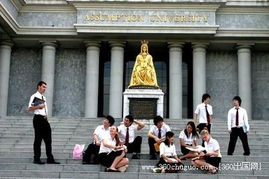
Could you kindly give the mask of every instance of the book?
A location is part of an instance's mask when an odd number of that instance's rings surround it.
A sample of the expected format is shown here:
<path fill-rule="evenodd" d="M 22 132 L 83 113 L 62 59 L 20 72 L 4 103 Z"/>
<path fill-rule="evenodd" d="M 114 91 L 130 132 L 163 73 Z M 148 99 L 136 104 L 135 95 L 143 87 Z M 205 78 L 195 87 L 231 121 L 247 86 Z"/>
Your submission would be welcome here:
<path fill-rule="evenodd" d="M 45 103 L 45 101 L 36 97 L 35 97 L 32 103 L 32 106 L 37 106 L 41 104 Z"/>
<path fill-rule="evenodd" d="M 206 151 L 206 149 L 200 145 L 196 146 L 195 148 L 189 147 L 187 147 L 185 148 L 191 151 L 201 153 L 199 152 Z"/>

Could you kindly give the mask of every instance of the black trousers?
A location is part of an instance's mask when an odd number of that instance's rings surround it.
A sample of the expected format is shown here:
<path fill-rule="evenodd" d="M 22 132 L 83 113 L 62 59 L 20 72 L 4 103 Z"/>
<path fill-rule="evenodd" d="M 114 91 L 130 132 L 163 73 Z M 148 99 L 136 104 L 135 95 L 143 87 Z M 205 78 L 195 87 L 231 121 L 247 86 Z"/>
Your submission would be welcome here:
<path fill-rule="evenodd" d="M 98 156 L 100 148 L 100 146 L 98 146 L 93 143 L 91 143 L 91 145 L 90 143 L 85 151 L 84 150 L 83 157 L 83 162 L 91 163 L 91 156 L 93 156 L 93 163 L 99 163 L 98 160 L 99 162 Z"/>
<path fill-rule="evenodd" d="M 197 125 L 198 130 L 199 128 L 199 133 L 206 127 L 207 128 L 209 133 L 210 133 L 211 129 L 211 124 L 203 123 L 201 123 Z"/>
<path fill-rule="evenodd" d="M 137 136 L 131 144 L 130 142 L 128 146 L 127 147 L 128 153 L 141 153 L 141 148 L 142 138 L 141 136 Z"/>
<path fill-rule="evenodd" d="M 42 140 L 44 141 L 46 150 L 47 160 L 50 161 L 54 161 L 54 158 L 52 154 L 52 146 L 51 129 L 50 125 L 47 120 L 47 118 L 41 115 L 34 115 L 33 120 L 33 124 L 35 135 L 33 147 L 34 149 L 34 159 L 36 160 L 40 160 L 41 152 L 41 146 Z"/>
<path fill-rule="evenodd" d="M 157 153 L 155 149 L 154 145 L 156 142 L 154 139 L 149 137 L 148 140 L 149 147 L 150 153 L 150 155 L 155 155 Z"/>
<path fill-rule="evenodd" d="M 230 139 L 228 149 L 228 155 L 233 155 L 238 137 L 238 135 L 243 145 L 244 153 L 244 155 L 249 155 L 250 153 L 250 151 L 248 143 L 247 135 L 244 131 L 242 127 L 238 128 L 232 128 L 231 134 L 230 135 Z"/>

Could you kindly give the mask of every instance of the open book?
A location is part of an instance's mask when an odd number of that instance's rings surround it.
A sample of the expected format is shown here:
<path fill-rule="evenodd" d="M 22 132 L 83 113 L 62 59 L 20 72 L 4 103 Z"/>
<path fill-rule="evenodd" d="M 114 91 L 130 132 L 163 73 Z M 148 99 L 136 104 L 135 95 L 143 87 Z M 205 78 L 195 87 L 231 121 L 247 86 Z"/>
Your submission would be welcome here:
<path fill-rule="evenodd" d="M 124 145 L 122 145 L 122 147 L 118 149 L 112 149 L 112 151 L 121 151 L 126 149 L 128 148 Z"/>
<path fill-rule="evenodd" d="M 194 152 L 199 152 L 199 153 L 206 150 L 205 148 L 200 145 L 196 146 L 195 147 L 195 148 L 190 147 L 186 147 L 186 149 L 187 149 Z"/>

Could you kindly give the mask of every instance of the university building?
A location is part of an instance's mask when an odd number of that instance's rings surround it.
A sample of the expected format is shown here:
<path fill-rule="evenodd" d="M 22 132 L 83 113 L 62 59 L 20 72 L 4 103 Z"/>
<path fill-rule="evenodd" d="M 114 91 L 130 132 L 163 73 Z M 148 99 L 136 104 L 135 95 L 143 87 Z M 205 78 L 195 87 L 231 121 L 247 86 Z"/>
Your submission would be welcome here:
<path fill-rule="evenodd" d="M 26 116 L 31 115 L 27 110 L 29 98 L 36 90 L 36 84 L 41 79 L 47 82 L 48 86 L 46 93 L 50 115 L 60 117 L 78 117 L 95 118 L 104 114 L 109 114 L 117 118 L 123 118 L 123 93 L 130 83 L 130 79 L 136 56 L 140 53 L 141 40 L 147 40 L 150 53 L 153 59 L 159 86 L 164 93 L 164 117 L 173 119 L 192 118 L 193 112 L 197 104 L 201 103 L 202 94 L 208 92 L 211 96 L 215 119 L 220 120 L 225 120 L 233 97 L 238 94 L 242 99 L 242 107 L 246 108 L 251 119 L 256 120 L 268 120 L 269 110 L 269 2 L 265 0 L 160 0 L 77 0 L 1 0 L 0 7 L 0 116 Z"/>

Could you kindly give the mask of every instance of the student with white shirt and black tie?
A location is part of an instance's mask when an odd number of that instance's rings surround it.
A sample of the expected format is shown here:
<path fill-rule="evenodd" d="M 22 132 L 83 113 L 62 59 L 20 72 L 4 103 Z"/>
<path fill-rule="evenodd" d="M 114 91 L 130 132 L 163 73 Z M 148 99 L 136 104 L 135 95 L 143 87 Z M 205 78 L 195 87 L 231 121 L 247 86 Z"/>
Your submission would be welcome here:
<path fill-rule="evenodd" d="M 98 155 L 100 147 L 101 142 L 104 137 L 108 135 L 109 135 L 109 127 L 113 125 L 115 121 L 113 117 L 109 115 L 103 117 L 103 124 L 96 127 L 96 128 L 93 134 L 93 141 L 87 148 L 83 153 L 83 158 L 82 163 L 85 164 L 95 164 L 99 163 L 98 159 Z M 91 161 L 91 156 L 93 156 L 93 161 Z"/>
<path fill-rule="evenodd" d="M 43 95 L 45 93 L 47 86 L 46 82 L 42 81 L 40 81 L 37 85 L 37 92 L 33 94 L 30 98 L 29 104 L 28 106 L 28 110 L 34 112 L 33 123 L 34 130 L 35 134 L 34 145 L 33 143 L 34 151 L 34 159 L 33 163 L 38 164 L 43 164 L 45 163 L 40 160 L 41 152 L 41 144 L 42 140 L 44 141 L 46 149 L 47 161 L 48 164 L 59 164 L 61 163 L 55 161 L 53 156 L 52 154 L 52 150 L 51 143 L 52 145 L 51 133 L 51 129 L 47 116 L 48 111 L 46 99 Z"/>
<path fill-rule="evenodd" d="M 198 105 L 194 113 L 194 122 L 196 123 L 198 118 L 199 122 L 199 125 L 198 123 L 197 127 L 199 130 L 200 133 L 203 129 L 205 129 L 206 127 L 210 134 L 211 129 L 211 125 L 213 117 L 213 110 L 211 105 L 210 104 L 211 98 L 209 94 L 205 93 L 202 97 L 202 103 Z"/>
<path fill-rule="evenodd" d="M 247 111 L 243 108 L 241 106 L 242 99 L 238 96 L 235 96 L 233 99 L 233 103 L 234 107 L 229 110 L 228 115 L 228 121 L 227 119 L 228 127 L 228 131 L 230 134 L 230 139 L 228 149 L 228 155 L 233 155 L 238 137 L 238 135 L 243 145 L 244 153 L 242 154 L 247 156 L 250 155 L 250 150 L 249 148 L 247 134 L 249 130 L 249 126 L 248 119 Z"/>
<path fill-rule="evenodd" d="M 154 118 L 154 126 L 151 127 L 148 133 L 148 142 L 150 151 L 150 155 L 151 155 L 150 159 L 153 160 L 157 159 L 156 154 L 156 153 L 160 151 L 156 150 L 159 146 L 165 139 L 166 132 L 171 131 L 170 127 L 164 123 L 163 119 L 161 116 L 157 116 L 155 117 Z"/>
<path fill-rule="evenodd" d="M 133 153 L 132 159 L 139 159 L 140 157 L 139 155 L 141 151 L 142 136 L 136 136 L 135 138 L 135 132 L 142 129 L 145 125 L 141 122 L 137 120 L 133 120 L 135 119 L 130 115 L 126 115 L 124 119 L 123 124 L 118 127 L 118 132 L 121 140 L 124 145 L 127 146 L 128 153 Z"/>

